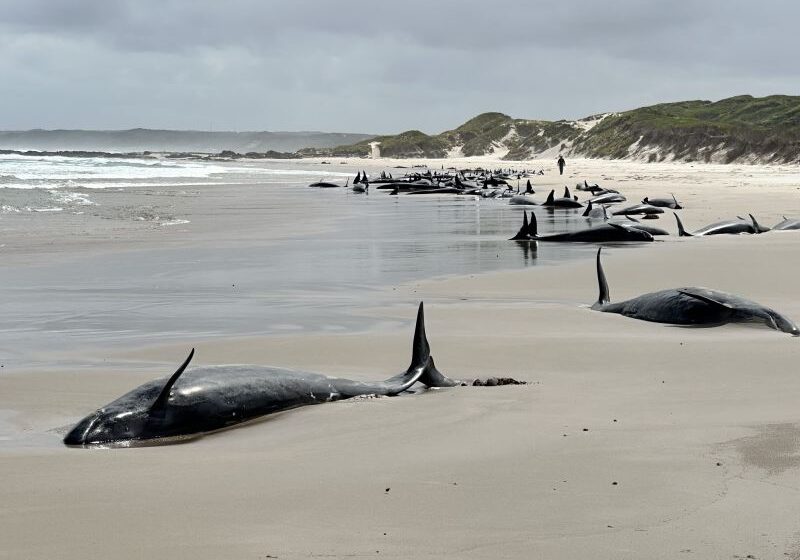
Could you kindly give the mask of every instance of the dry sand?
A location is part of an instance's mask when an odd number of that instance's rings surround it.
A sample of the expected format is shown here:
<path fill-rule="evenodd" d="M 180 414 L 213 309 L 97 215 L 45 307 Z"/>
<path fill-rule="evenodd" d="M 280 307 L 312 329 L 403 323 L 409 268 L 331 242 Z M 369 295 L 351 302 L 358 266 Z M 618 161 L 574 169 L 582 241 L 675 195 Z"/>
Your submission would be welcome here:
<path fill-rule="evenodd" d="M 800 412 L 799 339 L 761 327 L 740 325 L 694 330 L 647 323 L 588 310 L 597 293 L 593 262 L 583 261 L 554 266 L 420 282 L 399 288 L 396 307 L 362 311 L 409 323 L 395 332 L 215 340 L 199 347 L 204 363 L 252 362 L 378 379 L 405 368 L 409 355 L 415 301 L 426 300 L 428 334 L 439 369 L 454 377 L 513 376 L 530 382 L 528 386 L 434 390 L 406 397 L 356 400 L 302 409 L 182 445 L 135 449 L 75 450 L 61 447 L 59 428 L 179 362 L 187 344 L 130 349 L 120 357 L 131 361 L 131 371 L 108 375 L 75 371 L 33 372 L 0 376 L 0 419 L 26 431 L 27 443 L 0 453 L 0 558 L 298 558 L 321 557 L 463 558 L 800 558 Z M 797 279 L 800 274 L 800 232 L 777 232 L 756 236 L 670 240 L 638 249 L 607 249 L 604 262 L 614 300 L 661 288 L 700 284 L 744 295 L 800 320 Z M 640 195 L 673 192 L 690 207 L 682 213 L 688 228 L 749 211 L 770 226 L 783 214 L 800 215 L 798 168 L 569 161 L 567 178 L 548 176 L 535 184 L 570 185 L 585 178 L 618 186 L 634 203 Z M 159 370 L 141 371 L 141 363 L 164 362 Z"/>

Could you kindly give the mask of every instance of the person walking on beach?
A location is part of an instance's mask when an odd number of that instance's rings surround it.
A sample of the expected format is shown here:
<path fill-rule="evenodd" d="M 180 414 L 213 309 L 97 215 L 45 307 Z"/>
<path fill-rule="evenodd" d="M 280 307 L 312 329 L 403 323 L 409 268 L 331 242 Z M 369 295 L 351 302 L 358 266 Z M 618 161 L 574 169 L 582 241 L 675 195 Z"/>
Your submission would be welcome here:
<path fill-rule="evenodd" d="M 563 175 L 563 173 L 565 165 L 565 160 L 562 155 L 559 155 L 557 162 L 558 168 L 559 166 L 560 175 Z"/>

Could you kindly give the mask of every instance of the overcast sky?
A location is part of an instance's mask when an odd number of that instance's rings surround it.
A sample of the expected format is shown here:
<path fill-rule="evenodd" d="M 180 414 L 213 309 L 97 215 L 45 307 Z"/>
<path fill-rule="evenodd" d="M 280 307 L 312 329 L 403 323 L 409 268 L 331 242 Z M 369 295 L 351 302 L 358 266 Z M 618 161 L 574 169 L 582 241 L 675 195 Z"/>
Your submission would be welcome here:
<path fill-rule="evenodd" d="M 520 118 L 572 118 L 666 101 L 722 98 L 738 94 L 799 94 L 800 4 L 797 0 L 740 1 L 736 0 L 551 0 L 393 0 L 0 0 L 0 129 L 57 128 L 119 129 L 132 127 L 231 130 L 313 130 L 378 133 L 416 128 L 430 133 L 452 128 L 483 111 L 501 111 Z"/>

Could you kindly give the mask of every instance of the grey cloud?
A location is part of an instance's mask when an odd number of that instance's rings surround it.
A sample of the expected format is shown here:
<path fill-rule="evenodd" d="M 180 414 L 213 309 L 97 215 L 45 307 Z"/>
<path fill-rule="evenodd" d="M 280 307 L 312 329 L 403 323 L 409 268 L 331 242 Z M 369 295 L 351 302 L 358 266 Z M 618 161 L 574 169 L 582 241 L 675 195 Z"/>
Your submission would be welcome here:
<path fill-rule="evenodd" d="M 520 117 L 545 118 L 573 117 L 670 100 L 797 91 L 800 79 L 794 72 L 796 41 L 793 28 L 800 6 L 781 0 L 751 3 L 716 0 L 673 2 L 650 0 L 531 2 L 500 0 L 474 2 L 450 0 L 401 2 L 300 0 L 286 1 L 133 0 L 105 1 L 5 0 L 0 16 L 0 73 L 6 86 L 0 89 L 0 102 L 15 109 L 0 115 L 0 128 L 142 126 L 180 128 L 295 129 L 389 132 L 409 128 L 437 131 L 455 125 L 483 110 L 500 110 Z"/>

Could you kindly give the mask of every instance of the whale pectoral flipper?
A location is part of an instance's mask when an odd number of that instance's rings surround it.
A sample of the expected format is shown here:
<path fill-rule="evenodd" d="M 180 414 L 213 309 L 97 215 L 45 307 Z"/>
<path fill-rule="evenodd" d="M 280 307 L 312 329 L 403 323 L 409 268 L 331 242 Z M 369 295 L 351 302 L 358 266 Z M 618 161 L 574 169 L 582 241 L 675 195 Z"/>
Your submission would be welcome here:
<path fill-rule="evenodd" d="M 653 236 L 648 232 L 641 230 L 637 229 L 630 225 L 612 222 L 608 222 L 607 225 L 623 231 L 630 232 L 637 232 L 641 234 L 646 239 L 651 241 L 654 240 Z"/>
<path fill-rule="evenodd" d="M 624 224 L 617 223 L 613 222 L 609 222 L 608 225 L 617 229 L 623 230 L 628 232 L 630 228 L 625 226 Z"/>
<path fill-rule="evenodd" d="M 689 296 L 709 304 L 723 307 L 729 310 L 734 310 L 735 308 L 728 303 L 720 301 L 709 296 L 698 292 L 694 290 L 686 289 L 679 289 L 678 292 L 685 295 Z"/>

